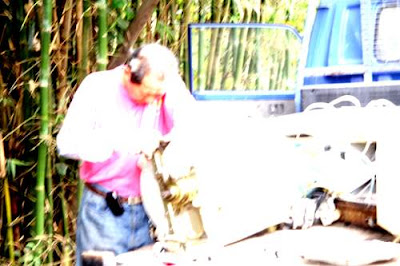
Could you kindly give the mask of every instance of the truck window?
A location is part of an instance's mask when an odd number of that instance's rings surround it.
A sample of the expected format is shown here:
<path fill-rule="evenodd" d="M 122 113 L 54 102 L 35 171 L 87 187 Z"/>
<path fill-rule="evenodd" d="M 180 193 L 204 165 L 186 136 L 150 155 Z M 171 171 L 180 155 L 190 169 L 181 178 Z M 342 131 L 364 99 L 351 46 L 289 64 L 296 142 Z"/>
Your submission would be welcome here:
<path fill-rule="evenodd" d="M 295 112 L 294 102 L 299 56 L 301 49 L 301 38 L 298 32 L 292 27 L 284 25 L 250 23 L 246 24 L 219 23 L 189 24 L 188 37 L 189 41 L 190 89 L 193 95 L 200 103 L 208 113 L 215 115 L 220 114 L 231 117 L 265 117 L 281 115 Z"/>
<path fill-rule="evenodd" d="M 337 5 L 333 5 L 325 2 L 317 8 L 315 23 L 312 31 L 307 62 L 308 68 L 362 64 L 363 60 L 362 55 L 360 13 L 360 5 L 358 1 L 344 1 Z"/>
<path fill-rule="evenodd" d="M 300 48 L 299 36 L 287 26 L 281 26 L 273 27 L 269 25 L 253 24 L 240 25 L 236 24 L 218 24 L 214 25 L 205 24 L 201 25 L 190 25 L 190 31 L 191 81 L 191 88 L 193 93 L 216 91 L 294 91 L 298 59 Z"/>
<path fill-rule="evenodd" d="M 391 62 L 400 61 L 400 32 L 398 29 L 394 29 L 400 24 L 400 8 L 397 6 L 393 6 L 389 7 L 382 7 L 379 12 L 377 18 L 376 36 L 375 41 L 374 47 L 375 55 L 376 59 L 381 62 Z"/>

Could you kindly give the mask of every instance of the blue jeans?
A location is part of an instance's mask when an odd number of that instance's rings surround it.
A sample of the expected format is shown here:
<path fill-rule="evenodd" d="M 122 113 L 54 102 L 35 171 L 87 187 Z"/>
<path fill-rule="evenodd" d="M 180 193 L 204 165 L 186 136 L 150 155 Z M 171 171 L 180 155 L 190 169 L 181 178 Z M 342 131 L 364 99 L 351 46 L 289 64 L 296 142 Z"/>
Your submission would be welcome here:
<path fill-rule="evenodd" d="M 82 264 L 81 257 L 82 252 L 91 250 L 102 251 L 112 251 L 117 255 L 153 243 L 153 240 L 150 235 L 150 222 L 142 204 L 132 205 L 123 202 L 124 212 L 121 216 L 115 216 L 107 206 L 105 198 L 91 191 L 85 187 L 82 198 L 77 219 L 76 244 L 76 265 L 79 266 Z M 104 191 L 104 188 L 96 187 Z"/>

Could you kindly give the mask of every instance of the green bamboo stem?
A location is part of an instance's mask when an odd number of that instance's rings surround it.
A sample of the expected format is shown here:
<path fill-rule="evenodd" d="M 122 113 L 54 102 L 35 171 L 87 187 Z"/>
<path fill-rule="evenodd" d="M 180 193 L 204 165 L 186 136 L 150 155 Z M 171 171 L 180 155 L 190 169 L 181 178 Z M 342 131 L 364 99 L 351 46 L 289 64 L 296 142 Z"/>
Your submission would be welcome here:
<path fill-rule="evenodd" d="M 9 188 L 8 178 L 6 175 L 6 169 L 5 164 L 6 164 L 4 152 L 3 138 L 1 132 L 0 133 L 0 178 L 4 179 L 3 188 L 4 192 L 5 206 L 6 210 L 7 228 L 7 243 L 6 245 L 8 249 L 9 255 L 9 262 L 13 265 L 15 261 L 14 239 L 13 234 L 12 221 L 11 200 Z"/>
<path fill-rule="evenodd" d="M 28 45 L 28 28 L 33 24 L 29 21 L 24 24 L 25 15 L 24 6 L 24 1 L 22 0 L 15 1 L 16 5 L 16 11 L 17 27 L 20 28 L 18 33 L 19 45 L 17 49 L 19 48 L 17 55 L 21 63 L 21 68 L 20 72 L 25 74 L 25 70 L 29 68 L 28 60 L 29 56 Z M 29 91 L 29 86 L 28 82 L 31 77 L 31 72 L 26 73 L 28 74 L 22 76 L 23 86 L 23 110 L 24 118 L 27 118 L 31 116 L 32 112 L 33 101 Z"/>
<path fill-rule="evenodd" d="M 247 40 L 248 28 L 241 28 L 240 31 L 239 43 L 237 52 L 236 57 L 236 66 L 234 76 L 234 86 L 235 90 L 240 89 L 242 89 L 241 79 L 241 75 L 243 71 L 244 57 L 244 51 L 246 50 L 247 44 Z M 248 11 L 246 11 L 245 14 L 244 18 L 244 22 L 248 23 L 249 22 L 249 18 Z"/>
<path fill-rule="evenodd" d="M 283 87 L 280 89 L 287 90 L 289 89 L 287 85 L 288 85 L 287 81 L 291 78 L 290 68 L 291 70 L 290 63 L 290 51 L 286 44 L 285 47 L 286 45 L 284 52 L 284 57 L 283 74 L 283 78 L 285 81 L 285 85 L 284 89 Z M 289 32 L 286 32 L 285 35 L 288 41 L 290 39 L 290 35 Z"/>
<path fill-rule="evenodd" d="M 216 29 L 216 36 L 217 34 L 215 48 L 213 52 L 215 54 L 211 57 L 212 59 L 211 66 L 211 72 L 209 84 L 209 89 L 214 91 L 215 83 L 221 84 L 221 82 L 224 78 L 225 72 L 218 71 L 221 65 L 221 59 L 222 41 L 224 40 L 223 36 L 225 31 L 221 28 L 222 29 Z M 226 0 L 225 5 L 223 0 L 219 0 L 216 4 L 216 11 L 217 9 L 215 20 L 218 22 L 222 22 L 226 21 L 226 18 L 230 8 L 230 0 Z M 221 88 L 216 88 L 219 90 L 223 89 L 223 87 L 219 87 Z M 223 57 L 222 61 L 226 60 Z M 222 64 L 223 68 L 226 66 Z"/>
<path fill-rule="evenodd" d="M 88 72 L 89 48 L 89 41 L 91 25 L 91 18 L 90 11 L 91 9 L 90 0 L 83 0 L 83 14 L 82 37 L 82 44 L 81 42 L 82 50 L 81 48 L 82 53 L 79 71 L 78 74 L 78 83 L 80 84 Z M 84 188 L 83 181 L 78 177 L 77 195 L 78 203 L 78 207 L 81 200 L 83 191 L 83 186 Z"/>
<path fill-rule="evenodd" d="M 261 88 L 260 78 L 263 73 L 261 73 L 261 59 L 260 61 L 261 55 L 261 48 L 262 50 L 261 43 L 261 33 L 260 29 L 256 29 L 256 41 L 255 39 L 256 45 L 256 50 L 254 54 L 254 61 L 256 76 L 256 89 L 260 90 L 264 88 Z"/>
<path fill-rule="evenodd" d="M 43 0 L 43 15 L 41 31 L 41 49 L 40 82 L 40 112 L 41 116 L 39 137 L 40 141 L 38 156 L 37 171 L 36 188 L 35 186 L 36 194 L 35 219 L 36 217 L 35 231 L 37 239 L 42 238 L 45 232 L 44 229 L 44 219 L 45 213 L 44 209 L 45 197 L 45 181 L 48 150 L 48 141 L 50 137 L 49 130 L 49 90 L 50 68 L 50 48 L 52 13 L 52 0 Z M 37 257 L 41 254 L 43 248 L 39 240 L 38 244 L 38 248 L 36 251 L 36 262 L 41 260 Z"/>
<path fill-rule="evenodd" d="M 59 84 L 57 90 L 57 96 L 58 104 L 57 113 L 64 113 L 67 108 L 69 94 L 68 75 L 68 56 L 70 48 L 70 44 L 71 26 L 73 4 L 72 0 L 66 0 L 64 5 L 63 14 L 60 21 L 63 21 L 61 28 L 60 57 L 61 57 L 58 69 L 59 73 L 58 72 Z"/>
<path fill-rule="evenodd" d="M 229 76 L 228 69 L 228 64 L 230 57 L 229 57 L 231 49 L 231 44 L 230 39 L 232 34 L 232 30 L 230 29 L 226 29 L 228 30 L 223 30 L 221 37 L 224 41 L 225 40 L 225 36 L 223 35 L 227 35 L 228 40 L 226 43 L 222 44 L 222 50 L 223 52 L 221 56 L 222 56 L 221 62 L 222 66 L 222 72 L 220 75 L 220 90 L 225 90 L 230 88 L 225 88 L 226 81 L 228 76 Z M 231 5 L 231 0 L 226 0 L 224 4 L 224 9 L 223 13 L 222 22 L 228 22 L 230 9 Z"/>
<path fill-rule="evenodd" d="M 90 12 L 91 8 L 90 4 L 90 0 L 83 0 L 82 4 L 83 6 L 83 16 L 82 31 L 82 35 L 81 42 L 76 45 L 82 47 L 79 49 L 81 52 L 78 71 L 78 83 L 80 84 L 88 72 L 88 66 L 89 44 L 89 37 L 91 22 L 90 24 L 91 17 Z"/>
<path fill-rule="evenodd" d="M 212 88 L 210 86 L 211 77 L 213 74 L 213 65 L 212 65 L 214 61 L 215 52 L 217 39 L 217 35 L 216 30 L 212 30 L 211 33 L 211 38 L 208 56 L 207 57 L 208 61 L 206 75 L 206 80 L 205 89 L 208 90 L 212 90 Z"/>
<path fill-rule="evenodd" d="M 223 29 L 216 29 L 216 38 L 215 49 L 213 49 L 213 55 L 210 60 L 211 62 L 211 68 L 209 76 L 209 88 L 210 90 L 214 90 L 215 85 L 216 81 L 217 78 L 221 78 L 220 73 L 219 75 L 218 70 L 220 66 L 219 62 L 220 60 L 220 49 L 223 31 Z"/>
<path fill-rule="evenodd" d="M 11 199 L 9 189 L 8 179 L 6 176 L 4 179 L 4 193 L 6 209 L 7 225 L 7 244 L 9 255 L 9 260 L 11 264 L 13 264 L 15 260 L 14 242 L 13 235 L 12 220 L 11 203 Z"/>
<path fill-rule="evenodd" d="M 200 90 L 205 90 L 206 76 L 203 69 L 204 55 L 204 34 L 202 30 L 199 30 L 198 45 L 198 63 L 197 61 L 198 68 L 198 84 L 197 88 Z M 206 0 L 199 0 L 199 11 L 200 15 L 199 20 L 200 24 L 205 22 L 205 15 L 206 6 L 205 8 L 206 2 Z"/>
<path fill-rule="evenodd" d="M 233 77 L 234 79 L 236 75 L 237 63 L 237 56 L 239 43 L 238 36 L 240 29 L 234 28 L 232 30 L 231 40 L 230 40 L 232 48 L 232 62 L 231 67 L 232 65 L 232 71 Z M 234 89 L 235 89 L 235 87 L 231 88 Z"/>
<path fill-rule="evenodd" d="M 52 188 L 53 190 L 53 184 L 51 166 L 51 158 L 49 155 L 48 158 L 46 179 L 46 183 L 47 197 L 49 209 L 47 213 L 46 221 L 46 225 L 48 237 L 47 242 L 48 240 L 48 247 L 51 247 L 54 236 L 53 227 L 53 218 L 54 206 Z M 50 251 L 47 256 L 47 262 L 49 265 L 53 265 L 54 261 L 53 251 L 51 248 Z"/>
<path fill-rule="evenodd" d="M 275 83 L 273 89 L 274 90 L 278 90 L 280 86 L 282 79 L 282 68 L 283 64 L 281 60 L 280 55 L 277 60 L 277 66 L 276 68 L 277 72 L 275 78 Z"/>
<path fill-rule="evenodd" d="M 96 4 L 97 8 L 98 16 L 98 24 L 99 22 L 98 29 L 98 47 L 97 68 L 99 70 L 106 70 L 108 62 L 108 51 L 107 30 L 107 4 L 106 0 L 97 0 Z"/>
<path fill-rule="evenodd" d="M 252 56 L 255 50 L 255 41 L 254 43 L 255 37 L 255 29 L 248 29 L 247 41 L 246 48 L 244 54 L 244 67 L 243 65 L 244 70 L 242 76 L 245 81 L 245 84 L 243 84 L 243 88 L 247 90 L 254 90 L 255 88 L 255 83 L 253 78 L 253 74 L 251 69 L 252 67 Z"/>
<path fill-rule="evenodd" d="M 3 130 L 7 129 L 9 126 L 9 117 L 11 117 L 10 113 L 11 113 L 9 109 L 11 109 L 4 106 L 0 106 L 0 131 Z M 6 86 L 4 83 L 3 76 L 0 70 L 0 99 L 7 99 L 8 95 L 8 91 L 6 90 Z"/>
<path fill-rule="evenodd" d="M 211 90 L 215 89 L 213 88 L 215 80 L 215 70 L 216 68 L 215 63 L 216 63 L 218 59 L 219 49 L 218 45 L 219 39 L 219 29 L 218 29 L 211 31 L 211 40 L 209 53 L 208 58 L 208 62 L 206 82 L 207 90 Z M 216 23 L 221 21 L 222 11 L 222 0 L 214 0 L 213 3 L 212 13 L 213 19 Z"/>
<path fill-rule="evenodd" d="M 232 47 L 233 45 L 231 41 L 232 39 L 233 31 L 232 29 L 228 29 L 228 34 L 229 34 L 227 43 L 225 49 L 222 49 L 226 52 L 223 54 L 222 61 L 222 68 L 223 66 L 220 87 L 221 90 L 229 90 L 233 89 L 231 87 L 227 87 L 226 83 L 228 79 L 232 76 L 229 60 L 232 60 L 231 55 Z"/>
<path fill-rule="evenodd" d="M 269 90 L 274 90 L 275 86 L 276 78 L 277 68 L 276 64 L 274 64 L 276 61 L 276 55 L 274 54 L 272 55 L 271 56 L 271 62 L 274 63 L 270 66 L 269 71 Z"/>
<path fill-rule="evenodd" d="M 71 265 L 72 261 L 71 255 L 72 251 L 72 249 L 70 245 L 71 242 L 69 229 L 68 225 L 69 225 L 68 217 L 68 213 L 67 202 L 65 198 L 65 189 L 64 185 L 61 185 L 61 189 L 59 195 L 61 202 L 62 215 L 63 223 L 64 236 L 63 251 L 62 265 L 67 266 Z"/>
<path fill-rule="evenodd" d="M 159 0 L 158 9 L 158 14 L 157 23 L 160 23 L 162 26 L 162 33 L 160 37 L 161 43 L 162 45 L 166 45 L 167 43 L 167 34 L 165 34 L 165 28 L 167 25 L 167 18 L 168 12 L 167 5 L 165 0 Z"/>
<path fill-rule="evenodd" d="M 168 9 L 169 18 L 165 24 L 169 26 L 171 29 L 173 38 L 172 41 L 177 40 L 179 43 L 179 36 L 182 36 L 182 32 L 180 32 L 180 27 L 175 24 L 175 20 L 176 22 L 178 19 L 176 15 L 179 5 L 176 1 L 172 1 L 168 4 L 170 7 Z M 183 25 L 183 16 L 181 16 L 181 21 L 179 21 L 179 25 Z"/>
<path fill-rule="evenodd" d="M 188 51 L 188 43 L 185 41 L 183 41 L 186 36 L 187 36 L 187 32 L 188 24 L 192 21 L 191 10 L 192 4 L 192 0 L 188 0 L 183 3 L 184 5 L 183 22 L 180 31 L 181 38 L 181 50 L 182 58 L 185 59 L 180 61 L 184 64 L 183 65 L 184 80 L 186 84 L 189 84 L 189 67 L 188 60 L 189 56 Z"/>

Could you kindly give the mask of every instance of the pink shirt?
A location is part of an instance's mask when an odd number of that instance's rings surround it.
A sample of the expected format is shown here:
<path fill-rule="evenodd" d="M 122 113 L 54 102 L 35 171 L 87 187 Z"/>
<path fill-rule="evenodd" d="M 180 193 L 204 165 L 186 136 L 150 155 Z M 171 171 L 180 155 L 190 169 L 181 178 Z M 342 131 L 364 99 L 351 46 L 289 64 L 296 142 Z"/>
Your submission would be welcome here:
<path fill-rule="evenodd" d="M 109 71 L 94 72 L 86 77 L 76 92 L 69 108 L 61 129 L 57 137 L 57 144 L 60 155 L 71 158 L 83 160 L 80 169 L 80 178 L 89 183 L 95 183 L 116 192 L 121 196 L 134 196 L 141 195 L 140 188 L 140 177 L 141 171 L 137 164 L 142 142 L 148 136 L 147 132 L 155 130 L 164 135 L 169 133 L 180 121 L 184 123 L 179 113 L 186 113 L 194 101 L 178 74 L 173 81 L 168 82 L 166 93 L 159 104 L 146 105 L 134 103 L 121 83 L 123 67 L 118 67 Z"/>

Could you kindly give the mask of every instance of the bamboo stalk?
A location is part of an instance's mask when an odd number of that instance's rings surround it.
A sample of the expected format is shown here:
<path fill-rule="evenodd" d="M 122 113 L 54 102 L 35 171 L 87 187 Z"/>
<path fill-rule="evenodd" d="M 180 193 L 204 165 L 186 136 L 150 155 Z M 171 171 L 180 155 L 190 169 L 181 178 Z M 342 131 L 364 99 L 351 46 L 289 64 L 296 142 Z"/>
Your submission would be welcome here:
<path fill-rule="evenodd" d="M 264 83 L 262 86 L 260 82 L 261 76 L 264 73 L 261 73 L 261 48 L 262 50 L 261 43 L 261 31 L 260 29 L 256 29 L 256 38 L 255 43 L 256 41 L 255 47 L 256 45 L 256 50 L 254 54 L 254 61 L 256 77 L 256 88 L 260 90 L 265 88 L 260 88 L 265 86 L 264 85 Z M 260 15 L 260 19 L 261 21 L 261 17 Z"/>
<path fill-rule="evenodd" d="M 5 204 L 6 209 L 7 229 L 7 242 L 6 246 L 8 247 L 9 261 L 13 266 L 15 259 L 14 241 L 13 232 L 12 221 L 11 200 L 9 188 L 8 178 L 6 175 L 6 162 L 5 158 L 4 149 L 3 138 L 1 132 L 0 133 L 0 179 L 4 179 L 3 185 Z"/>
<path fill-rule="evenodd" d="M 0 133 L 1 131 L 1 130 L 9 128 L 8 127 L 8 122 L 7 122 L 10 115 L 8 115 L 8 109 L 5 105 L 4 107 L 0 106 L 0 113 L 1 117 L 0 122 Z M 6 99 L 7 95 L 6 86 L 4 83 L 3 76 L 0 70 L 0 99 Z"/>
<path fill-rule="evenodd" d="M 221 20 L 223 22 L 229 22 L 230 12 L 231 4 L 231 0 L 225 0 L 224 7 L 223 16 Z"/>
<path fill-rule="evenodd" d="M 20 71 L 23 73 L 29 68 L 28 60 L 29 56 L 28 43 L 28 26 L 29 28 L 31 23 L 29 20 L 27 24 L 24 24 L 25 13 L 24 10 L 24 0 L 17 0 L 16 3 L 16 15 L 17 25 L 20 29 L 18 33 L 19 49 L 17 55 L 21 63 L 20 65 L 21 67 Z M 23 117 L 26 118 L 31 116 L 32 112 L 33 101 L 30 95 L 29 90 L 29 86 L 28 82 L 31 77 L 31 73 L 27 72 L 26 74 L 22 74 L 23 103 Z"/>
<path fill-rule="evenodd" d="M 47 157 L 46 172 L 46 199 L 48 204 L 46 216 L 46 222 L 47 236 L 48 234 L 47 241 L 47 246 L 52 248 L 52 242 L 54 237 L 53 226 L 53 216 L 54 210 L 53 197 L 52 188 L 53 190 L 52 169 L 53 153 L 50 151 Z M 54 119 L 53 116 L 53 109 L 52 107 L 54 103 L 53 101 L 54 97 L 53 92 L 51 85 L 49 85 L 48 96 L 49 101 L 48 105 L 49 121 Z M 49 252 L 47 252 L 46 261 L 48 264 L 53 265 L 54 262 L 53 249 L 49 248 Z M 48 132 L 52 132 L 52 126 L 50 122 L 48 125 Z"/>
<path fill-rule="evenodd" d="M 211 40 L 209 53 L 208 60 L 207 74 L 206 81 L 207 90 L 212 90 L 214 89 L 215 77 L 216 66 L 215 65 L 218 59 L 219 55 L 219 49 L 218 44 L 220 40 L 219 36 L 220 32 L 220 29 L 216 29 L 211 32 Z M 222 11 L 221 12 L 223 0 L 215 0 L 214 3 L 212 10 L 212 16 L 214 17 L 214 21 L 216 22 L 220 22 L 221 21 Z"/>
<path fill-rule="evenodd" d="M 167 4 L 171 7 L 168 8 L 170 16 L 168 20 L 169 27 L 171 28 L 172 32 L 173 39 L 171 41 L 172 47 L 175 46 L 178 48 L 177 51 L 179 51 L 179 36 L 180 32 L 179 33 L 180 27 L 178 26 L 176 26 L 175 21 L 178 20 L 176 14 L 179 7 L 179 4 L 174 1 L 171 1 Z M 183 16 L 181 16 L 181 20 L 179 23 L 180 25 L 184 24 L 182 22 Z"/>
<path fill-rule="evenodd" d="M 253 68 L 253 53 L 254 55 L 256 49 L 255 44 L 255 29 L 249 29 L 248 32 L 247 42 L 247 46 L 245 52 L 244 61 L 244 69 L 245 69 L 243 74 L 245 79 L 247 80 L 245 87 L 248 90 L 255 90 L 255 81 Z"/>
<path fill-rule="evenodd" d="M 57 113 L 65 113 L 67 106 L 69 95 L 69 86 L 67 81 L 68 75 L 68 57 L 70 46 L 71 25 L 73 4 L 72 0 L 66 0 L 63 11 L 63 14 L 61 18 L 62 23 L 61 28 L 61 41 L 60 43 L 61 47 L 59 48 L 60 52 L 60 62 L 58 72 L 59 85 L 57 89 L 57 96 L 58 104 Z"/>
<path fill-rule="evenodd" d="M 216 42 L 214 51 L 214 55 L 212 56 L 210 81 L 209 82 L 209 88 L 210 90 L 214 90 L 216 79 L 220 79 L 222 77 L 221 76 L 218 72 L 218 71 L 220 64 L 220 54 L 221 42 L 223 33 L 223 29 L 217 29 L 216 36 Z"/>
<path fill-rule="evenodd" d="M 64 247 L 63 252 L 62 265 L 66 266 L 71 265 L 72 260 L 71 256 L 72 250 L 70 244 L 71 240 L 70 239 L 70 234 L 68 225 L 69 225 L 68 217 L 68 213 L 67 202 L 65 198 L 65 186 L 61 184 L 61 191 L 60 189 L 59 197 L 61 201 L 62 217 L 63 223 L 64 237 L 64 241 L 63 245 Z"/>
<path fill-rule="evenodd" d="M 225 88 L 226 80 L 227 82 L 227 77 L 229 76 L 228 67 L 228 62 L 230 58 L 229 55 L 232 48 L 231 47 L 232 43 L 229 41 L 231 38 L 232 33 L 233 35 L 232 29 L 226 29 L 228 30 L 223 30 L 221 34 L 221 38 L 225 39 L 224 34 L 224 33 L 229 35 L 227 36 L 228 40 L 226 43 L 226 48 L 223 44 L 222 50 L 225 52 L 221 55 L 223 56 L 221 60 L 222 68 L 222 72 L 220 75 L 220 90 L 225 90 L 231 88 Z M 231 0 L 227 0 L 224 4 L 224 9 L 223 13 L 222 22 L 228 22 L 229 18 L 229 14 L 231 4 Z"/>
<path fill-rule="evenodd" d="M 78 68 L 77 66 L 78 72 L 78 79 L 80 74 L 80 72 L 79 74 L 81 68 L 80 64 L 82 60 L 82 42 L 83 14 L 83 0 L 77 0 L 76 3 L 76 11 L 75 9 L 76 15 L 76 52 L 77 62 Z"/>
<path fill-rule="evenodd" d="M 89 44 L 89 40 L 91 25 L 91 15 L 90 11 L 91 9 L 90 0 L 83 0 L 83 17 L 82 34 L 81 43 L 82 51 L 81 58 L 79 66 L 78 79 L 78 84 L 80 84 L 88 72 Z M 82 197 L 84 185 L 82 180 L 78 178 L 77 194 L 78 204 L 79 205 Z"/>
<path fill-rule="evenodd" d="M 11 200 L 9 188 L 8 179 L 6 176 L 4 179 L 4 195 L 6 208 L 7 228 L 7 245 L 9 253 L 9 259 L 11 264 L 13 264 L 15 260 L 14 242 L 13 233 L 12 221 Z"/>
<path fill-rule="evenodd" d="M 205 89 L 206 79 L 206 75 L 202 74 L 204 73 L 203 69 L 204 57 L 204 34 L 202 30 L 199 30 L 198 45 L 198 63 L 197 61 L 198 67 L 198 84 L 197 88 L 200 90 L 204 90 Z M 204 14 L 206 9 L 205 4 L 206 0 L 199 0 L 199 11 L 200 15 L 199 22 L 204 24 L 205 20 L 205 16 Z"/>
<path fill-rule="evenodd" d="M 191 12 L 192 4 L 193 0 L 188 0 L 184 2 L 183 23 L 180 25 L 182 25 L 180 29 L 180 38 L 181 50 L 182 58 L 185 60 L 181 60 L 183 67 L 184 79 L 186 84 L 189 84 L 189 70 L 188 57 L 189 59 L 188 50 L 188 43 L 183 40 L 186 39 L 187 35 L 187 31 L 188 25 L 192 19 Z"/>
<path fill-rule="evenodd" d="M 100 70 L 106 70 L 108 62 L 108 52 L 107 29 L 107 4 L 106 0 L 97 0 L 96 4 L 98 16 L 98 46 L 97 69 Z"/>
<path fill-rule="evenodd" d="M 48 156 L 46 179 L 46 191 L 49 210 L 48 209 L 46 220 L 46 225 L 48 237 L 47 242 L 48 240 L 48 247 L 51 247 L 54 236 L 53 223 L 54 204 L 53 201 L 53 191 L 52 193 L 53 185 L 51 163 L 52 157 Z M 49 265 L 53 265 L 54 261 L 53 251 L 54 250 L 50 249 L 46 259 Z"/>
<path fill-rule="evenodd" d="M 153 37 L 151 23 L 150 21 L 147 21 L 145 27 L 145 31 L 144 36 L 145 34 L 145 39 L 146 43 L 150 43 Z"/>
<path fill-rule="evenodd" d="M 165 2 L 165 0 L 160 0 L 158 10 L 159 8 L 159 15 L 157 19 L 157 23 L 161 23 L 163 28 L 163 31 L 165 31 L 165 28 L 163 27 L 167 27 L 168 22 L 167 17 L 168 10 L 167 5 Z M 167 45 L 167 34 L 162 34 L 160 37 L 162 46 L 163 45 Z"/>
<path fill-rule="evenodd" d="M 236 28 L 233 28 L 232 31 L 230 43 L 231 43 L 232 53 L 232 58 L 231 71 L 233 78 L 233 84 L 234 84 L 234 80 L 236 75 L 237 63 L 237 57 L 239 42 L 238 37 L 240 29 Z M 234 91 L 235 87 L 233 86 L 232 88 Z"/>
<path fill-rule="evenodd" d="M 240 31 L 239 43 L 237 52 L 236 57 L 235 71 L 234 78 L 234 88 L 235 90 L 240 89 L 242 89 L 241 80 L 242 82 L 242 77 L 241 75 L 243 71 L 244 63 L 244 50 L 245 52 L 247 46 L 247 42 L 248 28 L 241 28 Z M 247 9 L 245 9 L 244 22 L 247 23 L 250 21 L 250 17 L 249 12 L 251 12 Z"/>
<path fill-rule="evenodd" d="M 232 76 L 232 69 L 228 66 L 233 65 L 229 63 L 229 60 L 232 60 L 231 54 L 233 43 L 231 42 L 233 34 L 233 30 L 232 29 L 228 29 L 229 36 L 227 37 L 228 39 L 226 46 L 224 50 L 225 52 L 222 59 L 222 65 L 223 67 L 222 72 L 222 76 L 220 86 L 221 90 L 229 90 L 233 89 L 230 87 L 226 87 L 227 82 L 228 78 Z"/>
<path fill-rule="evenodd" d="M 6 163 L 4 151 L 4 142 L 3 137 L 1 131 L 0 132 L 0 178 L 5 178 L 6 174 Z"/>
<path fill-rule="evenodd" d="M 269 90 L 274 90 L 275 86 L 275 83 L 276 79 L 275 79 L 277 71 L 277 67 L 276 64 L 274 64 L 276 61 L 276 55 L 274 54 L 272 55 L 271 56 L 271 60 L 272 64 L 269 69 Z"/>
<path fill-rule="evenodd" d="M 90 0 L 83 0 L 83 4 L 82 2 L 83 8 L 83 13 L 82 34 L 81 42 L 82 43 L 78 44 L 81 48 L 81 56 L 79 62 L 78 81 L 79 85 L 81 82 L 87 74 L 88 72 L 88 66 L 89 44 L 90 29 L 91 23 L 91 17 L 90 12 L 91 8 L 90 4 Z"/>
<path fill-rule="evenodd" d="M 39 137 L 40 141 L 38 155 L 37 171 L 36 188 L 35 186 L 36 194 L 36 198 L 35 219 L 36 217 L 35 231 L 37 240 L 44 236 L 44 219 L 45 213 L 44 209 L 45 197 L 45 181 L 48 150 L 48 141 L 50 137 L 49 130 L 49 91 L 50 69 L 50 48 L 52 13 L 52 0 L 43 0 L 43 15 L 41 31 L 41 49 L 40 82 L 40 112 L 41 116 Z M 38 257 L 42 252 L 43 247 L 39 240 L 36 252 L 36 261 L 40 263 L 40 258 Z"/>

